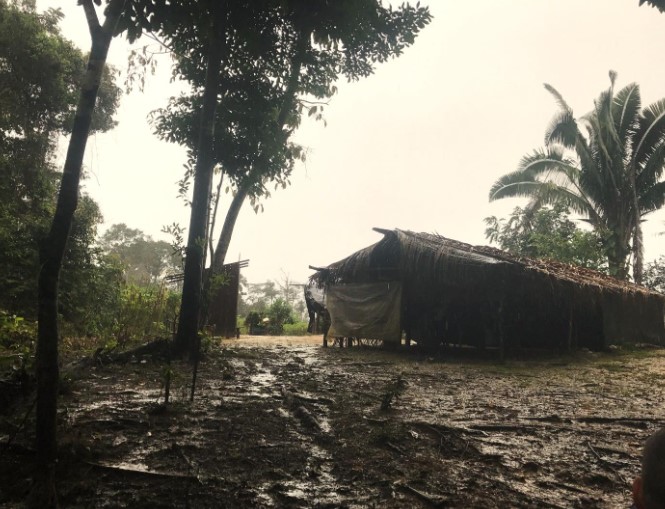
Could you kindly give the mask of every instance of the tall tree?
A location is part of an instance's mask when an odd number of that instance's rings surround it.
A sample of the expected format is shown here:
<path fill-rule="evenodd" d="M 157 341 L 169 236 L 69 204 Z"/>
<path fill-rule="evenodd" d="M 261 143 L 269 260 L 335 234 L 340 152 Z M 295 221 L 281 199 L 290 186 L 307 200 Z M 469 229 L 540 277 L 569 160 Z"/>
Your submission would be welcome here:
<path fill-rule="evenodd" d="M 102 236 L 100 240 L 100 246 L 104 253 L 118 259 L 124 270 L 125 279 L 127 283 L 145 286 L 156 283 L 159 279 L 166 275 L 175 273 L 180 267 L 179 255 L 174 253 L 171 245 L 164 241 L 156 241 L 140 230 L 127 227 L 124 223 L 112 225 Z"/>
<path fill-rule="evenodd" d="M 642 262 L 641 222 L 646 215 L 661 208 L 665 203 L 665 182 L 661 181 L 665 164 L 665 98 L 642 109 L 639 86 L 633 83 L 616 92 L 614 88 L 616 73 L 610 72 L 610 87 L 597 97 L 592 111 L 578 120 L 559 92 L 549 85 L 545 85 L 560 106 L 560 111 L 551 122 L 545 136 L 546 147 L 524 157 L 516 171 L 502 176 L 490 189 L 490 200 L 520 196 L 532 198 L 528 208 L 534 209 L 546 204 L 562 204 L 574 212 L 582 214 L 601 237 L 611 274 L 619 278 L 627 278 L 629 257 L 633 253 L 633 275 L 636 282 L 640 283 Z"/>
<path fill-rule="evenodd" d="M 228 1 L 225 36 L 226 52 L 220 87 L 221 92 L 215 127 L 215 159 L 238 189 L 227 215 L 214 263 L 218 267 L 223 261 L 238 211 L 247 196 L 257 198 L 267 192 L 266 184 L 272 180 L 286 186 L 293 161 L 299 157 L 299 149 L 288 141 L 298 122 L 306 104 L 298 99 L 302 95 L 318 98 L 329 98 L 335 91 L 334 83 L 341 74 L 352 80 L 373 73 L 374 64 L 400 54 L 405 47 L 413 43 L 416 35 L 430 20 L 428 9 L 404 4 L 398 9 L 384 8 L 378 0 L 356 0 L 333 5 L 324 0 L 309 1 L 295 0 L 286 1 L 264 0 L 248 5 Z M 204 239 L 201 235 L 208 223 L 200 211 L 205 203 L 206 215 L 210 204 L 199 199 L 192 207 L 187 257 L 195 257 L 185 265 L 185 286 L 190 285 L 190 290 L 184 291 L 179 330 L 176 341 L 178 349 L 183 350 L 195 337 L 201 305 L 200 293 Z M 203 98 L 208 88 L 204 79 L 207 59 L 180 58 L 176 72 L 189 81 L 198 92 L 177 102 L 178 112 L 197 111 L 197 105 L 205 105 Z M 195 127 L 172 117 L 157 126 L 157 130 L 169 125 L 177 127 L 170 134 L 162 128 L 160 135 L 188 145 L 197 158 L 201 157 L 201 132 L 193 135 Z M 180 37 L 173 47 L 184 55 L 201 55 L 204 49 L 196 37 Z M 197 178 L 206 179 L 200 188 L 211 190 L 210 172 L 203 174 L 194 173 L 194 193 L 197 197 Z"/>
<path fill-rule="evenodd" d="M 109 0 L 104 23 L 100 24 L 92 0 L 79 0 L 85 11 L 92 42 L 86 73 L 80 89 L 80 97 L 74 120 L 53 220 L 49 231 L 40 248 L 40 271 L 38 283 L 38 336 L 36 362 L 37 382 L 36 446 L 37 452 L 37 468 L 35 482 L 30 503 L 34 507 L 57 507 L 55 487 L 56 447 L 56 418 L 59 375 L 58 360 L 58 286 L 60 273 L 74 214 L 77 207 L 82 163 L 88 136 L 91 129 L 94 108 L 103 74 L 109 47 L 126 0 Z"/>
<path fill-rule="evenodd" d="M 59 174 L 54 165 L 54 150 L 58 137 L 71 131 L 77 100 L 77 92 L 85 75 L 86 56 L 60 33 L 58 26 L 63 14 L 55 8 L 38 14 L 30 2 L 11 2 L 0 0 L 0 134 L 0 263 L 6 270 L 0 277 L 0 308 L 36 320 L 37 306 L 36 284 L 39 267 L 38 243 L 46 234 L 54 209 Z M 118 103 L 119 91 L 110 72 L 104 71 L 98 105 L 92 123 L 93 131 L 106 131 L 114 125 L 112 116 Z M 68 271 L 75 271 L 85 264 L 85 259 L 73 257 L 90 255 L 90 246 L 76 241 L 76 248 L 66 254 L 70 261 Z M 87 221 L 85 215 L 77 214 L 73 219 L 92 231 L 96 225 L 96 216 Z"/>

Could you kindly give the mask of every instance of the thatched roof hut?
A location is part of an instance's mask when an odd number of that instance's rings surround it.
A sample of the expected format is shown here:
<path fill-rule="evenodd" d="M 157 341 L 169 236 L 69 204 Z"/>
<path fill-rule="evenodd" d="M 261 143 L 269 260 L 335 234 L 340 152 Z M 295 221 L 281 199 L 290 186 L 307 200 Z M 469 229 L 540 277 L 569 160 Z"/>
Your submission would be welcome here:
<path fill-rule="evenodd" d="M 544 348 L 565 349 L 577 347 L 600 349 L 610 344 L 632 341 L 643 341 L 660 344 L 665 342 L 665 296 L 592 270 L 556 262 L 516 257 L 500 250 L 484 246 L 473 246 L 433 234 L 374 228 L 384 236 L 382 240 L 316 272 L 311 278 L 312 283 L 327 287 L 327 303 L 333 323 L 331 334 L 399 341 L 404 330 L 408 338 L 430 346 L 445 344 L 515 348 Z"/>

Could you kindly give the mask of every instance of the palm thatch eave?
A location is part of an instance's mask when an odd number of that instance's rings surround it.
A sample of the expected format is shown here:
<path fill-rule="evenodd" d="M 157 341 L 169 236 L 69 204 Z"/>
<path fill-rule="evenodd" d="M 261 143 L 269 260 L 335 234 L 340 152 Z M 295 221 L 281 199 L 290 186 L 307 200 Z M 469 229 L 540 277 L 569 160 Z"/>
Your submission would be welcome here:
<path fill-rule="evenodd" d="M 507 252 L 487 246 L 476 246 L 447 238 L 439 234 L 421 233 L 398 229 L 373 228 L 383 235 L 383 239 L 340 260 L 318 270 L 310 277 L 310 281 L 318 286 L 391 279 L 406 282 L 434 281 L 440 284 L 454 284 L 459 286 L 478 277 L 484 277 L 501 272 L 513 275 L 517 273 L 531 274 L 553 280 L 569 282 L 582 287 L 591 287 L 602 293 L 654 295 L 665 299 L 661 294 L 627 281 L 620 280 L 597 271 L 552 260 L 534 259 L 516 256 Z"/>

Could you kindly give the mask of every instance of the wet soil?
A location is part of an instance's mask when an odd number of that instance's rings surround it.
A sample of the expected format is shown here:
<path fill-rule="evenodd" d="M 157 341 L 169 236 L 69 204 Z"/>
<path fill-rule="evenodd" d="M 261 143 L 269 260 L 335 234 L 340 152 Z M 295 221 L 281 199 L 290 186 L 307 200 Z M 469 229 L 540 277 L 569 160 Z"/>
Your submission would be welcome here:
<path fill-rule="evenodd" d="M 319 338 L 281 338 L 247 337 L 215 345 L 201 365 L 194 403 L 189 403 L 190 366 L 174 362 L 170 405 L 163 406 L 165 364 L 141 358 L 123 365 L 102 365 L 72 370 L 60 406 L 60 438 L 59 491 L 62 507 L 101 508 L 281 508 L 516 507 L 533 508 L 624 508 L 630 506 L 630 485 L 639 468 L 639 452 L 647 436 L 665 424 L 665 351 L 650 349 L 599 354 L 581 352 L 572 357 L 541 356 L 503 361 L 458 354 L 431 357 L 411 351 L 388 351 L 377 347 L 321 348 Z M 24 413 L 18 409 L 0 420 L 0 507 L 17 507 L 29 489 L 30 437 L 18 430 Z"/>

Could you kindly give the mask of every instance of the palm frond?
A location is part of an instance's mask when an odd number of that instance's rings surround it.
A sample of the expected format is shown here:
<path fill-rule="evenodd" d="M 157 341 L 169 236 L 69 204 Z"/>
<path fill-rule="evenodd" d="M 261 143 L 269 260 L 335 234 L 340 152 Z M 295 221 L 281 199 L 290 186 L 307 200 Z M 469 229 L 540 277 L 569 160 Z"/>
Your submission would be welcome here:
<path fill-rule="evenodd" d="M 621 188 L 619 184 L 620 181 L 615 174 L 615 169 L 614 169 L 616 158 L 612 155 L 604 137 L 603 121 L 604 113 L 602 110 L 602 98 L 595 103 L 596 107 L 591 113 L 585 115 L 584 119 L 588 127 L 593 163 L 584 169 L 590 173 L 595 175 L 595 179 L 599 186 L 607 187 L 606 181 L 608 178 L 615 194 L 619 193 Z"/>
<path fill-rule="evenodd" d="M 545 144 L 549 145 L 553 143 L 559 143 L 567 148 L 574 148 L 578 138 L 579 132 L 577 124 L 571 110 L 562 110 L 553 117 L 545 133 Z"/>
<path fill-rule="evenodd" d="M 653 147 L 665 140 L 665 98 L 654 103 L 643 109 L 636 135 L 637 144 L 633 152 L 633 159 L 632 164 L 644 163 Z"/>
<path fill-rule="evenodd" d="M 516 171 L 506 174 L 496 181 L 490 190 L 490 202 L 501 198 L 519 196 L 529 196 L 529 189 L 536 189 L 528 184 L 541 184 L 547 180 L 551 181 L 559 176 L 562 178 L 562 185 L 575 183 L 579 175 L 579 170 L 570 159 L 565 159 L 562 147 L 556 145 L 544 150 L 536 150 L 522 158 Z"/>
<path fill-rule="evenodd" d="M 665 142 L 662 142 L 655 146 L 636 177 L 636 185 L 637 189 L 646 189 L 656 183 L 662 177 L 665 166 Z"/>
<path fill-rule="evenodd" d="M 572 114 L 572 109 L 566 102 L 561 94 L 553 87 L 546 83 L 544 85 L 545 89 L 553 95 L 557 103 L 563 111 L 570 111 Z"/>
<path fill-rule="evenodd" d="M 639 85 L 632 83 L 619 91 L 614 98 L 614 117 L 620 139 L 626 140 L 631 139 L 637 125 L 637 120 L 640 114 L 641 100 Z"/>
<path fill-rule="evenodd" d="M 592 204 L 573 190 L 568 187 L 558 185 L 552 182 L 543 182 L 539 187 L 537 193 L 538 202 L 542 205 L 553 205 L 560 204 L 572 211 L 592 218 L 595 214 Z"/>
<path fill-rule="evenodd" d="M 665 182 L 659 182 L 644 190 L 642 194 L 639 195 L 640 215 L 643 216 L 660 209 L 665 205 Z"/>

